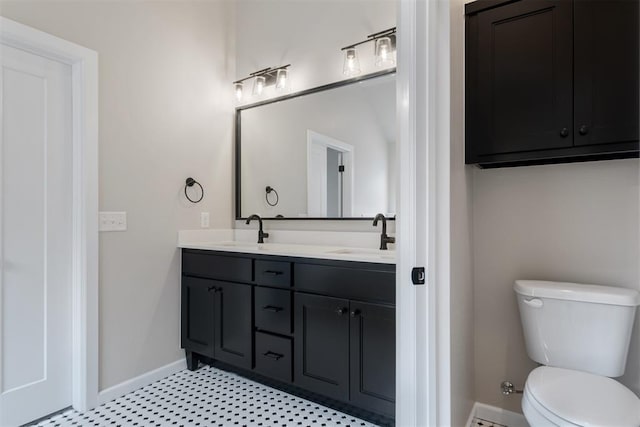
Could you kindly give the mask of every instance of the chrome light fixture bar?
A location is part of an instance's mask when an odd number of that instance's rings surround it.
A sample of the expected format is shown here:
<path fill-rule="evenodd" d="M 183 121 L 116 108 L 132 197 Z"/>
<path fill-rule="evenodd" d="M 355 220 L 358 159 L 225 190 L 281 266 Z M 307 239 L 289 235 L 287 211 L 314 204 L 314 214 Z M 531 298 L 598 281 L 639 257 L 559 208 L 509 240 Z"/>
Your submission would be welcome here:
<path fill-rule="evenodd" d="M 242 79 L 233 82 L 235 95 L 237 100 L 241 102 L 244 92 L 244 88 L 245 82 L 251 79 L 254 79 L 252 93 L 255 96 L 261 96 L 265 87 L 275 85 L 276 91 L 285 91 L 289 84 L 289 68 L 292 64 L 288 64 L 275 68 L 269 67 L 252 73 L 248 76 Z"/>
<path fill-rule="evenodd" d="M 367 36 L 367 39 L 344 47 L 341 50 L 345 52 L 343 68 L 343 73 L 348 76 L 354 76 L 360 74 L 361 70 L 357 52 L 357 46 L 374 41 L 375 66 L 384 67 L 395 65 L 396 37 L 396 27 L 388 29 Z"/>

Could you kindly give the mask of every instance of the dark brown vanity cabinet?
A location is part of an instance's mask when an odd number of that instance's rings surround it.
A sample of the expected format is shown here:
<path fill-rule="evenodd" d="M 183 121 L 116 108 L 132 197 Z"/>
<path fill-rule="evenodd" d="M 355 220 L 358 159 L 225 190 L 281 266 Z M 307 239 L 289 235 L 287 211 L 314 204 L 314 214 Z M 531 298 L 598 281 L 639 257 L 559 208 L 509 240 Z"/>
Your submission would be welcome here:
<path fill-rule="evenodd" d="M 349 310 L 349 300 L 325 296 L 305 294 L 297 294 L 295 300 L 296 345 L 295 372 L 296 380 L 301 386 L 317 393 L 329 396 L 345 401 L 349 401 L 349 349 L 350 345 Z"/>
<path fill-rule="evenodd" d="M 252 303 L 252 286 L 243 284 L 223 282 L 213 282 L 217 286 L 214 324 L 214 358 L 235 366 L 250 369 L 252 365 Z"/>
<path fill-rule="evenodd" d="M 218 361 L 246 372 L 277 382 L 291 392 L 305 391 L 304 397 L 320 396 L 325 405 L 334 400 L 342 411 L 351 406 L 388 419 L 394 418 L 395 393 L 395 265 L 248 254 L 240 254 L 184 249 L 182 279 L 182 345 L 186 350 L 189 369 L 196 369 L 199 361 L 214 363 Z"/>
<path fill-rule="evenodd" d="M 295 307 L 296 319 L 296 381 L 304 387 L 315 392 L 350 402 L 353 405 L 392 417 L 394 413 L 395 403 L 395 345 L 391 345 L 395 340 L 395 308 L 387 305 L 358 302 L 323 296 L 304 294 L 297 294 Z"/>
<path fill-rule="evenodd" d="M 638 56 L 638 0 L 480 0 L 466 5 L 466 162 L 490 167 L 638 156 L 639 77 Z"/>
<path fill-rule="evenodd" d="M 188 369 L 194 370 L 198 367 L 199 355 L 218 360 L 238 367 L 250 369 L 252 365 L 252 285 L 213 279 L 220 276 L 226 279 L 247 279 L 245 268 L 251 268 L 251 260 L 220 256 L 205 255 L 196 252 L 190 253 L 183 253 L 183 269 L 181 299 L 181 345 L 187 352 Z M 217 265 L 230 265 L 235 272 L 224 269 L 224 272 L 218 273 Z"/>
<path fill-rule="evenodd" d="M 194 352 L 209 357 L 214 357 L 215 352 L 214 348 L 215 300 L 214 292 L 215 288 L 211 280 L 191 277 L 182 277 L 181 300 L 181 346 L 188 351 Z M 197 365 L 197 358 L 193 367 L 191 360 L 189 368 L 193 370 Z"/>
<path fill-rule="evenodd" d="M 393 416 L 395 409 L 395 345 L 388 345 L 395 342 L 395 308 L 386 305 L 358 302 L 350 302 L 350 399 L 353 404 L 360 407 L 370 408 L 387 415 Z"/>

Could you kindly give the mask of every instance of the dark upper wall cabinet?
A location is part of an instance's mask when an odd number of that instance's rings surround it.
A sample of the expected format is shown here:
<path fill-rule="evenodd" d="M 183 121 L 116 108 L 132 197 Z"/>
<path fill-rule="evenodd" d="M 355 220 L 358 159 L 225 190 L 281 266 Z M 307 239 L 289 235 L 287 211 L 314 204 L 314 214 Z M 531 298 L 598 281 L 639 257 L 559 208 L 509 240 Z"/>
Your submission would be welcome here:
<path fill-rule="evenodd" d="M 638 141 L 639 125 L 639 67 L 638 0 L 616 1 L 583 1 L 574 2 L 574 65 L 576 71 L 574 77 L 574 128 L 577 133 L 574 139 L 576 145 L 596 145 Z"/>
<path fill-rule="evenodd" d="M 518 1 L 480 0 L 466 5 L 466 163 L 490 167 L 638 156 L 638 60 L 638 0 L 522 0 Z"/>

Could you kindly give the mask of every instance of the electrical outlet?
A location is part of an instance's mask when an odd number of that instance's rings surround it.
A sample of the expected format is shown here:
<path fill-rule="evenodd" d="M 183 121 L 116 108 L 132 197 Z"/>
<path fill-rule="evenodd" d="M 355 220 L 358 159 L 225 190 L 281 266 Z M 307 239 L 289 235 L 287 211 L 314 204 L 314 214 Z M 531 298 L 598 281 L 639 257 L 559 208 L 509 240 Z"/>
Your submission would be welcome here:
<path fill-rule="evenodd" d="M 99 212 L 99 231 L 127 231 L 127 223 L 126 212 Z"/>
<path fill-rule="evenodd" d="M 210 216 L 209 212 L 201 212 L 201 228 L 209 228 L 210 226 Z"/>

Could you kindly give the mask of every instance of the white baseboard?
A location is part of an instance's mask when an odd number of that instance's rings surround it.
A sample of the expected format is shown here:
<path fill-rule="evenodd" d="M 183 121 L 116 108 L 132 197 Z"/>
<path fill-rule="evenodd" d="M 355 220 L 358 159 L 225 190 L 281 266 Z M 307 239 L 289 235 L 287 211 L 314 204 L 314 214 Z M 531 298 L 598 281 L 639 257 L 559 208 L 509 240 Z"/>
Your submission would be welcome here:
<path fill-rule="evenodd" d="M 523 414 L 514 412 L 493 406 L 477 402 L 476 402 L 469 417 L 467 425 L 470 426 L 474 418 L 478 418 L 510 427 L 530 427 Z"/>
<path fill-rule="evenodd" d="M 98 406 L 116 399 L 124 395 L 139 389 L 182 370 L 186 369 L 186 360 L 183 358 L 179 360 L 136 377 L 111 387 L 99 392 L 98 397 Z"/>

